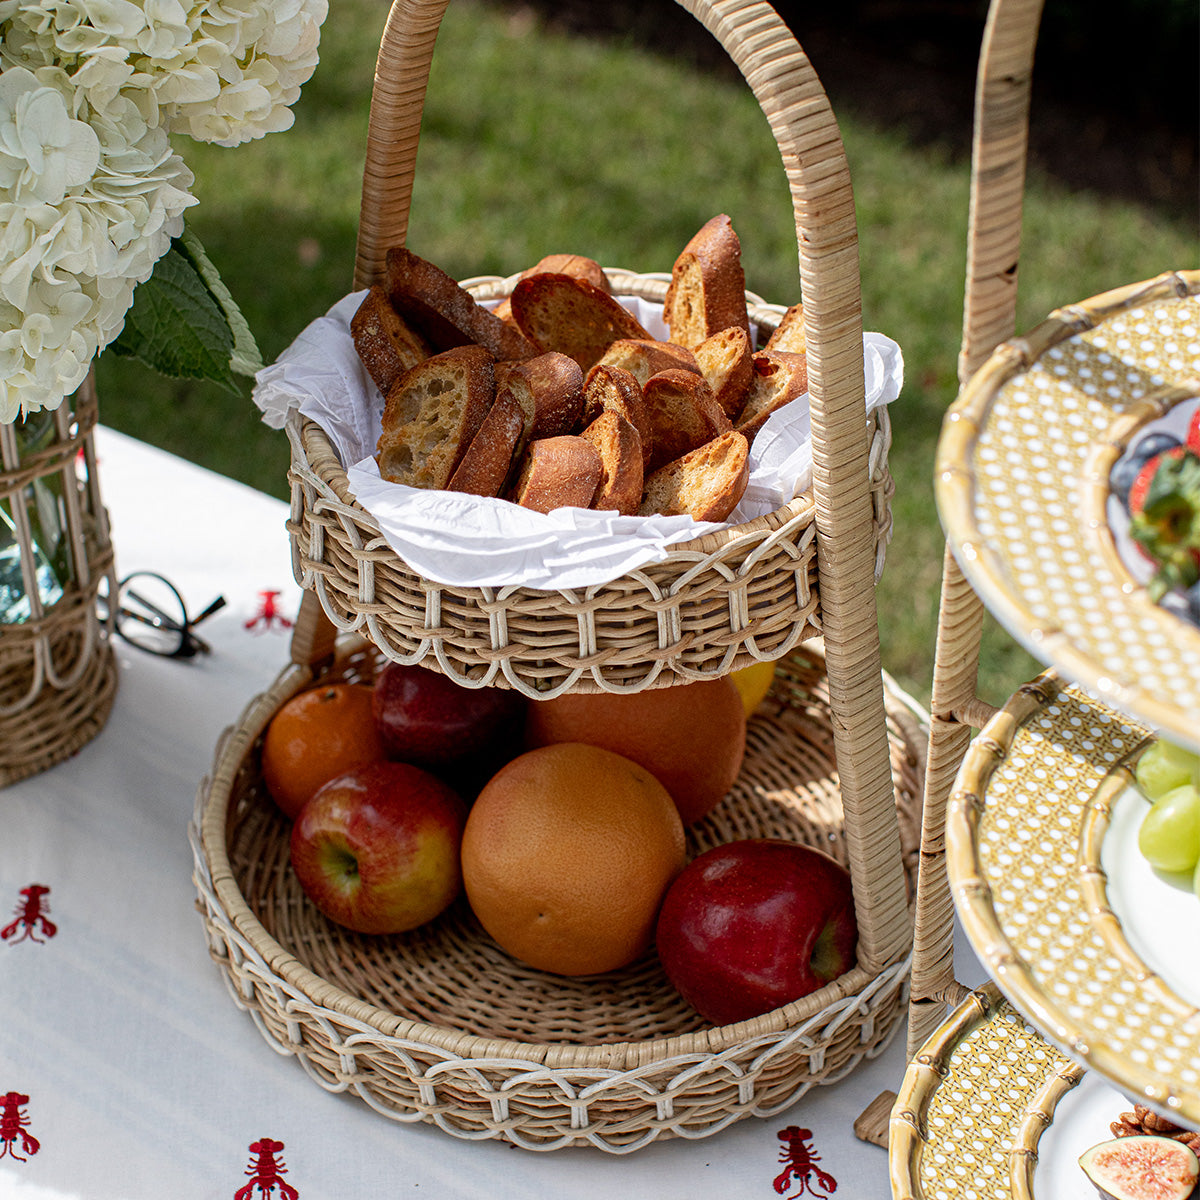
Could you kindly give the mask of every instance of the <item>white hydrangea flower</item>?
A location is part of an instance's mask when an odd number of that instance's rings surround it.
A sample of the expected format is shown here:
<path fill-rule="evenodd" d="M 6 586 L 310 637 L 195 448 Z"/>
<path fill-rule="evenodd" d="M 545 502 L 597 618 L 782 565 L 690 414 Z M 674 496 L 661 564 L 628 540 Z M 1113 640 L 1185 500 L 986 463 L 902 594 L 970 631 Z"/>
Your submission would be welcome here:
<path fill-rule="evenodd" d="M 58 404 L 81 384 L 94 357 L 120 332 L 137 283 L 145 281 L 182 227 L 193 177 L 168 141 L 172 132 L 229 147 L 291 126 L 293 105 L 316 66 L 320 27 L 328 12 L 325 0 L 0 0 L 0 421 L 12 421 L 18 413 Z"/>

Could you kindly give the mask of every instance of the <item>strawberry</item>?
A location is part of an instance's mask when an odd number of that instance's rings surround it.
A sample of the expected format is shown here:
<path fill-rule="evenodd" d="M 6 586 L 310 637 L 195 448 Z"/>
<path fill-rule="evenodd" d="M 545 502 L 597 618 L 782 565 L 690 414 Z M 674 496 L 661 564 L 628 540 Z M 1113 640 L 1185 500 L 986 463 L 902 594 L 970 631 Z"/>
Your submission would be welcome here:
<path fill-rule="evenodd" d="M 1151 598 L 1157 602 L 1171 588 L 1187 589 L 1200 580 L 1200 456 L 1183 445 L 1164 451 L 1148 460 L 1136 477 L 1129 493 L 1130 535 L 1158 566 L 1147 586 Z"/>
<path fill-rule="evenodd" d="M 1186 446 L 1195 453 L 1200 454 L 1200 406 L 1196 406 L 1189 423 L 1185 441 Z"/>

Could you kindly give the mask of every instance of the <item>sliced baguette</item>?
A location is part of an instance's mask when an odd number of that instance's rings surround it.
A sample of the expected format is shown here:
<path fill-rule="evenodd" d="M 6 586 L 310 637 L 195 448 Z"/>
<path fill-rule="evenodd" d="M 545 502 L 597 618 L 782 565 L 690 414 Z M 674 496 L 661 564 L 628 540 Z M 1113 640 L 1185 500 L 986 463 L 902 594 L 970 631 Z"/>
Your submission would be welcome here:
<path fill-rule="evenodd" d="M 607 292 L 585 280 L 558 273 L 541 273 L 517 282 L 511 296 L 512 317 L 516 326 L 539 352 L 558 351 L 574 359 L 585 373 L 597 362 L 612 343 L 621 338 L 651 338 L 649 334 L 629 311 Z"/>
<path fill-rule="evenodd" d="M 683 369 L 699 374 L 700 368 L 691 350 L 673 343 L 650 339 L 622 338 L 612 343 L 598 361 L 598 365 L 614 366 L 629 371 L 643 387 L 652 375 L 666 369 Z"/>
<path fill-rule="evenodd" d="M 405 247 L 393 247 L 387 251 L 385 265 L 387 293 L 393 307 L 439 352 L 467 343 L 486 347 L 497 361 L 519 360 L 533 356 L 537 352 L 521 333 L 480 304 L 442 269 L 414 254 Z"/>
<path fill-rule="evenodd" d="M 672 277 L 665 296 L 663 314 L 671 342 L 693 349 L 707 338 L 728 327 L 742 328 L 750 335 L 740 242 L 728 215 L 720 214 L 705 223 L 688 242 L 673 265 Z"/>
<path fill-rule="evenodd" d="M 518 279 L 528 278 L 533 275 L 545 273 L 556 273 L 584 279 L 611 294 L 611 285 L 601 265 L 593 259 L 573 254 L 550 254 L 542 258 L 538 263 L 522 272 Z M 505 297 L 492 311 L 499 318 L 506 321 L 512 321 L 511 297 Z"/>
<path fill-rule="evenodd" d="M 395 311 L 382 287 L 372 285 L 351 320 L 350 329 L 354 346 L 366 370 L 384 397 L 404 372 L 432 355 L 433 351 L 429 343 Z"/>
<path fill-rule="evenodd" d="M 520 405 L 510 391 L 498 392 L 492 405 L 448 482 L 448 490 L 493 497 L 501 496 L 505 490 L 523 434 L 524 418 Z"/>
<path fill-rule="evenodd" d="M 768 339 L 764 349 L 782 351 L 792 353 L 804 353 L 807 347 L 803 305 L 798 303 L 787 308 L 779 323 Z"/>
<path fill-rule="evenodd" d="M 544 513 L 566 506 L 589 508 L 601 479 L 603 469 L 599 453 L 589 441 L 577 435 L 564 435 L 532 441 L 524 453 L 516 482 L 508 498 L 521 506 Z"/>
<path fill-rule="evenodd" d="M 642 388 L 634 376 L 622 368 L 599 363 L 587 373 L 584 386 L 584 406 L 582 420 L 585 425 L 592 423 L 604 412 L 613 411 L 630 423 L 638 433 L 643 455 L 643 466 L 648 462 L 651 448 L 651 432 Z"/>
<path fill-rule="evenodd" d="M 482 346 L 466 345 L 437 354 L 411 368 L 393 386 L 386 399 L 376 457 L 381 476 L 388 481 L 424 488 L 445 489 L 492 405 L 494 396 L 494 359 Z"/>
<path fill-rule="evenodd" d="M 731 423 L 716 401 L 711 388 L 702 376 L 680 370 L 668 370 L 652 376 L 643 390 L 651 442 L 648 470 L 651 473 L 731 428 Z"/>
<path fill-rule="evenodd" d="M 580 436 L 593 445 L 600 457 L 603 472 L 590 505 L 595 510 L 615 510 L 623 515 L 636 515 L 643 490 L 643 460 L 641 438 L 632 424 L 615 411 L 609 410 L 601 413 L 594 421 L 584 428 Z"/>
<path fill-rule="evenodd" d="M 510 391 L 521 406 L 524 417 L 523 443 L 537 438 L 574 433 L 580 422 L 583 406 L 583 372 L 577 363 L 566 355 L 553 351 L 516 363 L 497 364 L 497 391 Z"/>
<path fill-rule="evenodd" d="M 730 327 L 707 338 L 695 348 L 694 355 L 702 374 L 712 389 L 718 404 L 731 420 L 736 420 L 744 404 L 753 375 L 753 355 L 748 334 L 742 328 Z"/>
<path fill-rule="evenodd" d="M 754 356 L 754 372 L 745 403 L 734 426 L 751 442 L 767 419 L 776 411 L 803 395 L 808 390 L 807 355 L 782 351 L 764 351 Z"/>
<path fill-rule="evenodd" d="M 691 515 L 695 520 L 724 521 L 736 507 L 745 491 L 749 479 L 748 442 L 739 432 L 729 431 L 657 470 L 647 478 L 639 515 Z"/>

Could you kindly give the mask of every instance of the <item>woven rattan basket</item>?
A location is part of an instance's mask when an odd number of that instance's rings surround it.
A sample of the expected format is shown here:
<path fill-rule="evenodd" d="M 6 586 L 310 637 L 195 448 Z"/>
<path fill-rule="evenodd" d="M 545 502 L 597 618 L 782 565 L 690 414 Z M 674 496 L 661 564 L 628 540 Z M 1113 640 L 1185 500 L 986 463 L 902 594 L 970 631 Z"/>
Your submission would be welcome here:
<path fill-rule="evenodd" d="M 599 585 L 573 591 L 443 586 L 415 573 L 388 548 L 377 523 L 354 499 L 335 451 L 320 426 L 294 413 L 287 426 L 292 449 L 292 546 L 296 578 L 319 597 L 324 612 L 340 632 L 361 631 L 392 659 L 429 665 L 472 683 L 514 687 L 529 695 L 562 690 L 630 690 L 726 673 L 751 661 L 778 658 L 803 639 L 828 630 L 829 598 L 822 599 L 820 558 L 838 547 L 838 587 L 869 589 L 890 531 L 891 479 L 886 466 L 890 430 L 885 413 L 865 419 L 857 247 L 853 198 L 837 126 L 812 68 L 782 22 L 766 3 L 683 3 L 721 40 L 753 86 L 782 152 L 794 199 L 804 300 L 816 467 L 813 489 L 772 514 L 675 547 L 665 560 Z M 401 0 L 393 5 L 378 60 L 368 136 L 355 282 L 360 288 L 383 280 L 386 251 L 405 242 L 425 88 L 444 0 Z M 669 276 L 613 271 L 614 292 L 662 302 Z M 496 299 L 507 293 L 516 279 L 471 281 L 478 299 Z M 769 332 L 784 309 L 749 296 L 754 316 Z M 846 612 L 851 621 L 858 607 L 848 594 Z"/>
<path fill-rule="evenodd" d="M 247 1011 L 273 1048 L 294 1058 L 325 1089 L 355 1094 L 389 1119 L 430 1122 L 463 1139 L 498 1138 L 538 1151 L 587 1144 L 615 1153 L 631 1152 L 662 1136 L 703 1137 L 747 1116 L 773 1116 L 815 1085 L 835 1081 L 886 1045 L 906 1007 L 907 961 L 902 959 L 875 973 L 859 966 L 815 994 L 752 1021 L 716 1028 L 704 1024 L 666 981 L 653 950 L 627 970 L 580 980 L 552 976 L 523 966 L 492 943 L 462 901 L 433 923 L 402 937 L 372 938 L 350 933 L 325 919 L 305 898 L 288 864 L 289 825 L 265 792 L 258 763 L 262 731 L 281 703 L 316 679 L 370 680 L 385 660 L 371 644 L 352 637 L 326 672 L 295 665 L 254 701 L 218 748 L 212 775 L 200 789 L 192 832 L 198 890 L 210 948 L 236 1003 Z M 733 791 L 711 815 L 689 829 L 689 853 L 743 836 L 778 836 L 820 847 L 847 864 L 854 853 L 839 795 L 823 660 L 815 648 L 802 647 L 781 663 L 772 692 L 750 724 L 746 763 Z M 914 882 L 925 723 L 913 703 L 888 681 L 888 735 L 907 879 Z"/>
<path fill-rule="evenodd" d="M 428 1121 L 465 1138 L 498 1138 L 541 1150 L 581 1144 L 624 1153 L 661 1137 L 708 1135 L 743 1117 L 778 1112 L 815 1084 L 835 1081 L 886 1043 L 905 1010 L 916 826 L 925 736 L 923 718 L 881 670 L 874 587 L 888 521 L 887 423 L 866 421 L 855 209 L 837 124 L 810 63 L 778 15 L 765 2 L 684 3 L 725 46 L 755 91 L 779 145 L 794 202 L 809 354 L 814 463 L 812 492 L 768 517 L 677 548 L 666 562 L 580 593 L 445 588 L 415 576 L 396 558 L 352 496 L 327 439 L 314 424 L 292 420 L 292 538 L 298 579 L 307 588 L 292 643 L 293 664 L 223 738 L 211 778 L 200 789 L 193 831 L 196 877 L 212 953 L 234 994 L 273 1044 L 331 1090 L 353 1092 L 390 1118 Z M 463 910 L 406 939 L 360 939 L 339 932 L 307 905 L 287 867 L 285 831 L 262 792 L 256 746 L 270 715 L 297 689 L 333 674 L 370 675 L 388 659 L 423 663 L 474 687 L 494 683 L 527 693 L 656 687 L 727 672 L 757 659 L 781 660 L 775 692 L 752 726 L 743 777 L 715 813 L 691 831 L 692 849 L 741 836 L 776 834 L 832 850 L 851 870 L 859 932 L 857 962 L 842 978 L 798 1002 L 736 1027 L 706 1028 L 665 983 L 653 957 L 613 977 L 572 981 L 528 971 L 498 951 Z M 381 43 L 369 129 L 356 283 L 380 279 L 387 247 L 404 243 L 425 84 L 445 0 L 395 0 Z M 617 288 L 661 297 L 666 277 L 614 272 Z M 480 296 L 503 295 L 510 280 L 474 281 Z M 764 325 L 779 311 L 751 298 Z"/>
<path fill-rule="evenodd" d="M 113 557 L 105 512 L 99 497 L 93 434 L 99 413 L 91 376 L 76 395 L 52 415 L 46 437 L 34 448 L 22 447 L 13 426 L 0 426 L 0 449 L 3 453 L 0 493 L 23 578 L 21 588 L 29 606 L 26 620 L 0 624 L 0 787 L 40 772 L 74 754 L 104 727 L 113 704 L 118 676 L 106 625 L 96 603 L 102 587 L 112 587 Z M 50 521 L 59 531 L 55 538 L 64 548 L 53 600 L 44 604 L 36 573 L 42 552 L 36 531 Z"/>

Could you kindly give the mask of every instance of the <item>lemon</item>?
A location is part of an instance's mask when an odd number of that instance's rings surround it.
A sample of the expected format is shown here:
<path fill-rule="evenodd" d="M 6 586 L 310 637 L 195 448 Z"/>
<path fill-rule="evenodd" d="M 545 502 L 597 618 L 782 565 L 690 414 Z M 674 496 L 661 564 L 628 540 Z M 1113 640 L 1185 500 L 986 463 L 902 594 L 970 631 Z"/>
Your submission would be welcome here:
<path fill-rule="evenodd" d="M 732 673 L 731 677 L 741 696 L 747 719 L 751 716 L 769 691 L 776 672 L 776 664 L 772 660 L 753 663 Z"/>

